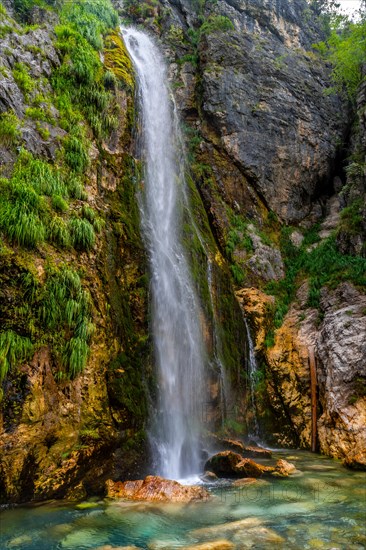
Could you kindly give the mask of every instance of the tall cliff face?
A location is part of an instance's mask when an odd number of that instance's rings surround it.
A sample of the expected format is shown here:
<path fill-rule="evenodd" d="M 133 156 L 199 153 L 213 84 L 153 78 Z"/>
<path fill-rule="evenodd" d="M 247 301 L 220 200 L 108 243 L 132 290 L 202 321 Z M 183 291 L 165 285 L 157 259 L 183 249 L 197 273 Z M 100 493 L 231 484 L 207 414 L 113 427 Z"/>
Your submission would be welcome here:
<path fill-rule="evenodd" d="M 326 67 L 311 50 L 311 44 L 319 40 L 310 11 L 305 1 L 291 2 L 256 2 L 219 1 L 213 5 L 207 2 L 198 14 L 193 4 L 186 2 L 170 3 L 173 13 L 164 25 L 163 38 L 170 40 L 175 25 L 191 26 L 201 16 L 208 22 L 207 30 L 203 25 L 198 48 L 198 68 L 196 75 L 195 100 L 190 99 L 182 108 L 194 116 L 194 105 L 202 121 L 202 134 L 215 168 L 214 149 L 219 148 L 221 156 L 226 156 L 237 171 L 235 188 L 230 188 L 229 205 L 235 203 L 242 212 L 250 211 L 251 193 L 255 195 L 257 204 L 262 202 L 285 222 L 298 222 L 310 215 L 315 221 L 321 213 L 318 199 L 331 192 L 337 152 L 346 130 L 346 107 L 337 97 L 326 94 L 329 83 L 329 74 Z M 192 68 L 184 65 L 184 55 L 179 62 L 181 66 L 181 77 L 177 83 L 185 92 L 186 84 L 192 87 Z M 225 17 L 231 21 L 233 28 L 223 32 L 209 29 L 210 21 L 215 25 L 215 17 Z"/>
<path fill-rule="evenodd" d="M 68 29 L 67 54 L 60 33 L 56 36 L 54 29 L 58 14 L 36 11 L 43 25 L 29 28 L 18 24 L 2 10 L 0 17 L 2 36 L 0 51 L 0 145 L 1 160 L 0 325 L 0 355 L 2 392 L 0 482 L 2 499 L 6 502 L 68 497 L 79 498 L 88 493 L 100 493 L 106 477 L 135 475 L 144 468 L 147 387 L 150 374 L 150 348 L 147 316 L 148 302 L 145 253 L 140 236 L 138 209 L 135 198 L 135 185 L 138 169 L 131 154 L 134 109 L 132 92 L 115 69 L 124 53 L 116 43 L 105 42 L 105 67 L 81 35 L 77 35 L 77 49 L 73 49 L 73 28 Z M 98 135 L 98 119 L 85 109 L 100 99 L 98 109 L 106 121 L 106 105 L 114 112 L 113 128 Z M 87 91 L 85 85 L 96 94 L 85 105 L 78 98 Z M 7 223 L 12 211 L 19 213 Z M 57 79 L 61 79 L 63 85 L 58 89 Z M 23 232 L 21 223 L 24 218 L 26 225 Z M 85 57 L 77 57 L 80 50 Z"/>
<path fill-rule="evenodd" d="M 314 348 L 318 374 L 317 406 L 318 420 L 318 447 L 322 452 L 345 459 L 347 464 L 364 466 L 364 432 L 360 423 L 365 415 L 364 386 L 366 371 L 364 343 L 365 337 L 364 284 L 363 216 L 365 205 L 364 170 L 364 85 L 359 92 L 357 113 L 350 111 L 345 100 L 331 92 L 331 68 L 311 47 L 323 37 L 306 1 L 239 1 L 197 2 L 161 0 L 160 5 L 140 13 L 133 12 L 134 1 L 128 3 L 129 14 L 161 37 L 171 64 L 171 79 L 178 105 L 187 124 L 187 141 L 191 159 L 191 171 L 202 198 L 217 240 L 229 263 L 236 285 L 245 287 L 238 295 L 255 337 L 258 362 L 262 367 L 258 375 L 257 396 L 264 436 L 282 444 L 310 447 L 311 437 L 311 410 L 309 350 Z M 345 173 L 343 169 L 345 150 L 352 154 Z M 356 116 L 351 135 L 350 126 Z"/>

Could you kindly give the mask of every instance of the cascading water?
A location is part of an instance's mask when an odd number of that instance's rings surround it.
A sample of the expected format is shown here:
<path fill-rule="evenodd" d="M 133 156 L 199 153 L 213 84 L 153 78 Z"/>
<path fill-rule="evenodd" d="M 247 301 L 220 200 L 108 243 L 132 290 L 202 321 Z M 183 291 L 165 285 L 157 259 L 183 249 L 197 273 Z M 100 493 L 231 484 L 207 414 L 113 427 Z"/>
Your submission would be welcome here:
<path fill-rule="evenodd" d="M 204 378 L 205 360 L 198 302 L 194 290 L 181 238 L 181 209 L 185 195 L 182 191 L 184 184 L 184 155 L 181 150 L 178 120 L 174 112 L 167 84 L 166 68 L 162 56 L 153 40 L 145 33 L 133 28 L 122 28 L 122 33 L 135 68 L 138 84 L 141 119 L 141 156 L 144 162 L 144 187 L 140 200 L 142 224 L 150 259 L 152 299 L 152 324 L 158 379 L 158 394 L 157 413 L 150 430 L 150 438 L 159 474 L 172 479 L 179 479 L 199 472 L 200 464 L 199 442 L 202 423 L 202 408 L 205 402 Z"/>
<path fill-rule="evenodd" d="M 250 431 L 248 435 L 254 439 L 258 439 L 259 435 L 259 428 L 255 395 L 258 371 L 257 363 L 255 354 L 254 345 L 247 319 L 244 315 L 243 317 L 247 335 L 248 349 L 248 364 L 249 386 L 250 397 L 251 407 L 251 411 L 253 416 L 253 420 Z"/>

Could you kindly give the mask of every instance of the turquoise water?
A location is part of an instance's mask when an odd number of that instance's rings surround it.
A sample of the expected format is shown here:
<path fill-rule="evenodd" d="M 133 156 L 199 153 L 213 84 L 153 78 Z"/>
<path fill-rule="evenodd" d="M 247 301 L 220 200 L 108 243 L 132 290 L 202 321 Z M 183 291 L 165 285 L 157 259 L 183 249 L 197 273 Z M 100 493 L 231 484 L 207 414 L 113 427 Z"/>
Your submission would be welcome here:
<path fill-rule="evenodd" d="M 227 482 L 208 486 L 213 496 L 211 501 L 188 505 L 140 503 L 121 501 L 89 501 L 81 505 L 57 502 L 6 510 L 1 513 L 0 549 L 50 550 L 55 549 L 96 549 L 106 545 L 119 546 L 134 545 L 142 549 L 156 550 L 182 548 L 203 542 L 224 539 L 231 541 L 237 549 L 251 548 L 256 549 L 278 548 L 299 549 L 316 548 L 353 550 L 366 548 L 366 472 L 354 472 L 343 468 L 338 461 L 300 451 L 276 452 L 274 458 L 284 458 L 295 464 L 300 472 L 286 479 L 261 480 L 256 484 L 236 488 Z"/>

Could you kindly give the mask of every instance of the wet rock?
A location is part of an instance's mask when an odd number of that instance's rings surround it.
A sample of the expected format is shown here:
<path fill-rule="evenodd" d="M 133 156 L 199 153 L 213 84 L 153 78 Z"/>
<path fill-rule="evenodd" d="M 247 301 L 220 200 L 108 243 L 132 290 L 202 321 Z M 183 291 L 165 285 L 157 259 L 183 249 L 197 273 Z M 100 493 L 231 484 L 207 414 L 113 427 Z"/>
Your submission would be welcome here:
<path fill-rule="evenodd" d="M 296 473 L 296 468 L 294 464 L 290 463 L 283 459 L 279 459 L 276 464 L 275 469 L 275 470 L 272 474 L 272 475 L 280 477 L 287 477 L 292 474 Z"/>
<path fill-rule="evenodd" d="M 223 446 L 227 449 L 228 449 L 232 450 L 241 454 L 244 450 L 244 445 L 241 441 L 237 440 L 229 439 L 222 439 L 221 442 Z"/>
<path fill-rule="evenodd" d="M 224 451 L 214 455 L 206 462 L 205 466 L 205 470 L 209 470 L 215 473 L 218 477 L 233 476 L 237 475 L 235 469 L 236 465 L 242 461 L 242 456 L 239 454 L 232 451 Z"/>
<path fill-rule="evenodd" d="M 243 456 L 250 458 L 271 458 L 272 456 L 272 451 L 259 447 L 250 446 L 246 446 L 243 451 Z"/>
<path fill-rule="evenodd" d="M 250 325 L 255 335 L 255 346 L 257 351 L 261 350 L 264 346 L 265 337 L 270 324 L 270 320 L 268 315 L 268 311 L 274 304 L 274 298 L 255 288 L 243 288 L 236 292 L 236 296 L 242 308 L 250 323 Z"/>
<path fill-rule="evenodd" d="M 318 377 L 320 396 L 323 412 L 318 421 L 318 427 L 320 447 L 323 452 L 331 456 L 342 458 L 350 465 L 364 469 L 366 460 L 366 397 L 365 393 L 366 375 L 366 296 L 362 294 L 349 283 L 343 283 L 334 291 L 323 290 L 321 304 L 324 311 L 324 318 L 318 334 L 316 349 L 318 360 Z"/>
<path fill-rule="evenodd" d="M 269 474 L 275 471 L 275 468 L 269 466 L 265 466 L 257 463 L 252 460 L 253 459 L 248 458 L 244 458 L 238 463 L 234 467 L 234 471 L 237 475 L 250 477 L 251 478 L 257 478 L 267 474 Z"/>
<path fill-rule="evenodd" d="M 218 476 L 213 472 L 209 471 L 205 471 L 204 475 L 200 476 L 202 481 L 208 482 L 217 480 L 218 478 Z"/>
<path fill-rule="evenodd" d="M 233 484 L 234 487 L 239 487 L 249 485 L 256 483 L 258 483 L 258 479 L 257 478 L 253 478 L 247 477 L 246 478 L 242 478 L 234 481 Z"/>
<path fill-rule="evenodd" d="M 352 469 L 361 470 L 366 470 L 366 457 L 364 452 L 359 452 L 359 453 L 351 451 L 343 460 L 343 465 L 348 467 Z"/>
<path fill-rule="evenodd" d="M 205 464 L 205 469 L 208 469 L 212 471 L 219 477 L 244 477 L 257 478 L 275 471 L 274 467 L 265 466 L 256 462 L 249 458 L 244 458 L 240 455 L 231 451 L 223 451 L 212 456 Z"/>
<path fill-rule="evenodd" d="M 112 498 L 122 498 L 134 500 L 165 502 L 189 502 L 206 500 L 210 498 L 209 494 L 203 487 L 195 486 L 184 486 L 177 482 L 172 480 L 168 480 L 157 476 L 148 476 L 143 480 L 121 482 L 114 482 L 111 480 L 106 481 L 107 497 Z"/>

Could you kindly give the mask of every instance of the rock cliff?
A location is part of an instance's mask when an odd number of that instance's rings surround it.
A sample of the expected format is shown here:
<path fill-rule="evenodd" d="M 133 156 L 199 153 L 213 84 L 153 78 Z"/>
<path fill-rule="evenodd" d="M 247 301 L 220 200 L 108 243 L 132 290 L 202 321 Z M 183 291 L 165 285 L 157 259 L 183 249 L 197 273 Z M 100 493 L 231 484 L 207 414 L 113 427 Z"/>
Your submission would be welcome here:
<path fill-rule="evenodd" d="M 187 142 L 192 161 L 191 169 L 217 240 L 230 265 L 234 281 L 239 289 L 238 298 L 249 321 L 255 341 L 258 365 L 257 403 L 264 436 L 282 444 L 311 447 L 311 407 L 309 350 L 314 350 L 317 367 L 317 446 L 323 453 L 343 458 L 346 464 L 363 467 L 365 458 L 364 430 L 366 357 L 364 348 L 365 330 L 364 288 L 365 196 L 364 160 L 365 156 L 365 83 L 359 90 L 356 109 L 351 110 L 345 99 L 331 91 L 330 67 L 311 46 L 323 38 L 322 32 L 308 4 L 301 0 L 293 2 L 229 0 L 212 3 L 161 0 L 154 12 L 137 13 L 129 8 L 129 15 L 143 23 L 163 41 L 171 67 L 170 75 L 178 105 L 187 124 Z"/>
<path fill-rule="evenodd" d="M 360 90 L 355 113 L 337 94 L 330 94 L 330 67 L 311 47 L 322 35 L 305 0 L 219 0 L 215 2 L 168 0 L 140 2 L 129 0 L 115 7 L 156 34 L 167 54 L 171 84 L 184 124 L 189 164 L 188 184 L 194 220 L 203 238 L 201 243 L 186 212 L 184 233 L 196 286 L 201 298 L 201 313 L 210 365 L 210 401 L 206 410 L 209 428 L 224 425 L 225 436 L 235 432 L 245 436 L 251 418 L 248 377 L 248 348 L 242 313 L 249 319 L 259 366 L 255 390 L 258 415 L 263 435 L 277 444 L 309 448 L 311 440 L 311 406 L 309 350 L 314 350 L 317 367 L 317 443 L 319 451 L 343 459 L 347 466 L 365 468 L 366 305 L 364 292 L 365 192 L 365 83 Z M 2 385 L 0 488 L 7 502 L 66 497 L 73 498 L 103 491 L 105 480 L 145 476 L 147 403 L 154 390 L 148 320 L 148 276 L 135 193 L 141 178 L 140 163 L 133 157 L 134 97 L 133 71 L 121 41 L 113 29 L 118 22 L 107 1 L 106 20 L 95 22 L 93 8 L 87 18 L 97 26 L 84 36 L 70 7 L 48 9 L 37 6 L 17 14 L 13 1 L 0 4 L 0 374 Z M 227 394 L 223 400 L 223 364 L 227 372 Z M 351 158 L 344 172 L 342 165 L 346 148 Z M 231 419 L 227 406 L 237 411 Z M 356 119 L 350 134 L 350 116 Z"/>

